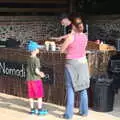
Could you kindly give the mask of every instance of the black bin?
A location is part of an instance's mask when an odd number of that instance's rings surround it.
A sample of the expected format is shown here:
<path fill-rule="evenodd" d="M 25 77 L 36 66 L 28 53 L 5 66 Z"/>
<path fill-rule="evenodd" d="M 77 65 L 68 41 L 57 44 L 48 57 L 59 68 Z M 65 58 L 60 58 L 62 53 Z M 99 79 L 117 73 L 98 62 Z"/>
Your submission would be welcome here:
<path fill-rule="evenodd" d="M 113 110 L 114 96 L 114 91 L 112 85 L 113 80 L 112 79 L 104 78 L 98 78 L 98 81 L 97 79 L 95 83 L 94 81 L 93 90 L 93 108 L 95 111 L 104 112 L 108 112 Z"/>

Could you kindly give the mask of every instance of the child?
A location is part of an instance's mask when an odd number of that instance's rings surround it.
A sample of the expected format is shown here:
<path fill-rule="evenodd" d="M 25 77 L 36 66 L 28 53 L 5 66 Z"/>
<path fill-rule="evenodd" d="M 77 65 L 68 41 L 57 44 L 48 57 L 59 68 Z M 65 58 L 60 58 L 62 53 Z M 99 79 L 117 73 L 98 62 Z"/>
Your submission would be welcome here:
<path fill-rule="evenodd" d="M 27 49 L 30 53 L 30 56 L 27 62 L 27 81 L 28 95 L 31 111 L 30 113 L 33 114 L 44 115 L 48 113 L 47 110 L 43 110 L 42 107 L 42 98 L 44 95 L 43 90 L 43 86 L 41 78 L 45 77 L 44 73 L 40 71 L 40 60 L 37 56 L 37 55 L 39 52 L 40 45 L 35 42 L 31 41 L 29 41 L 27 45 Z M 37 112 L 34 106 L 34 99 L 37 99 L 38 110 Z"/>

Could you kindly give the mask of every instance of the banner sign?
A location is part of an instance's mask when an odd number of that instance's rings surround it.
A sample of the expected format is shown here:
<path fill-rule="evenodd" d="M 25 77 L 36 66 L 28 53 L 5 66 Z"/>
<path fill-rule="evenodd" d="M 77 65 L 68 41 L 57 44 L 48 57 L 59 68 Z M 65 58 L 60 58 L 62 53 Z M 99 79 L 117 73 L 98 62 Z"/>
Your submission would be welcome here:
<path fill-rule="evenodd" d="M 0 60 L 0 75 L 4 75 L 8 76 L 17 77 L 24 79 L 26 79 L 26 73 L 27 75 L 26 68 L 27 64 L 23 63 L 18 62 L 20 63 L 18 63 L 13 61 L 13 62 L 2 60 Z M 41 70 L 45 73 L 46 77 L 44 78 L 43 83 L 53 84 L 55 82 L 54 79 L 55 81 L 54 76 L 54 68 L 53 67 L 43 66 L 42 66 Z"/>
<path fill-rule="evenodd" d="M 22 78 L 26 78 L 26 64 L 22 63 L 12 62 L 8 61 L 0 60 L 0 75 L 2 75 L 13 76 Z"/>

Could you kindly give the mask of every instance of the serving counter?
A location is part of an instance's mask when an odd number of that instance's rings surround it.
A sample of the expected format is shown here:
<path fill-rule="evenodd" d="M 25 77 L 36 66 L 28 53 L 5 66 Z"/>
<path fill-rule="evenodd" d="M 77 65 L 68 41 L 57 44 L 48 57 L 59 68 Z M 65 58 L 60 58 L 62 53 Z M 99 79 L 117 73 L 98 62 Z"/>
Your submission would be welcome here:
<path fill-rule="evenodd" d="M 1 92 L 17 96 L 21 97 L 25 97 L 27 96 L 26 94 L 27 92 L 25 78 L 26 80 L 26 62 L 28 58 L 29 53 L 22 49 L 16 49 L 0 48 L 0 92 Z M 45 96 L 44 101 L 53 103 L 61 105 L 64 105 L 65 103 L 66 98 L 65 94 L 64 77 L 64 71 L 65 55 L 60 53 L 61 52 L 57 51 L 53 52 L 41 51 L 39 55 L 39 56 L 41 63 L 43 69 L 44 67 L 44 71 L 49 74 L 53 81 L 52 80 L 52 84 L 46 83 L 44 84 Z M 87 54 L 88 61 L 90 73 L 91 76 L 96 74 L 100 74 L 106 72 L 109 59 L 112 54 L 114 54 L 114 52 L 107 52 L 93 51 L 89 51 Z M 78 104 L 77 99 L 76 101 L 76 107 Z"/>

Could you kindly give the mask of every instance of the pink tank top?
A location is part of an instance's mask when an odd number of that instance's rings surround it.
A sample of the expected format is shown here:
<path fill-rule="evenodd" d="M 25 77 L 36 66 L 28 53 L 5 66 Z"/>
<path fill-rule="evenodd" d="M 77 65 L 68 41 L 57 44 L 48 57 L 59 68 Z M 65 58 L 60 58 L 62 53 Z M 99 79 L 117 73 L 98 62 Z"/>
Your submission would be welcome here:
<path fill-rule="evenodd" d="M 73 33 L 72 38 L 73 39 L 72 43 L 70 43 L 68 47 L 66 53 L 67 51 L 66 59 L 78 59 L 83 57 L 86 56 L 86 52 L 87 40 L 88 42 L 87 36 L 83 33 Z"/>

